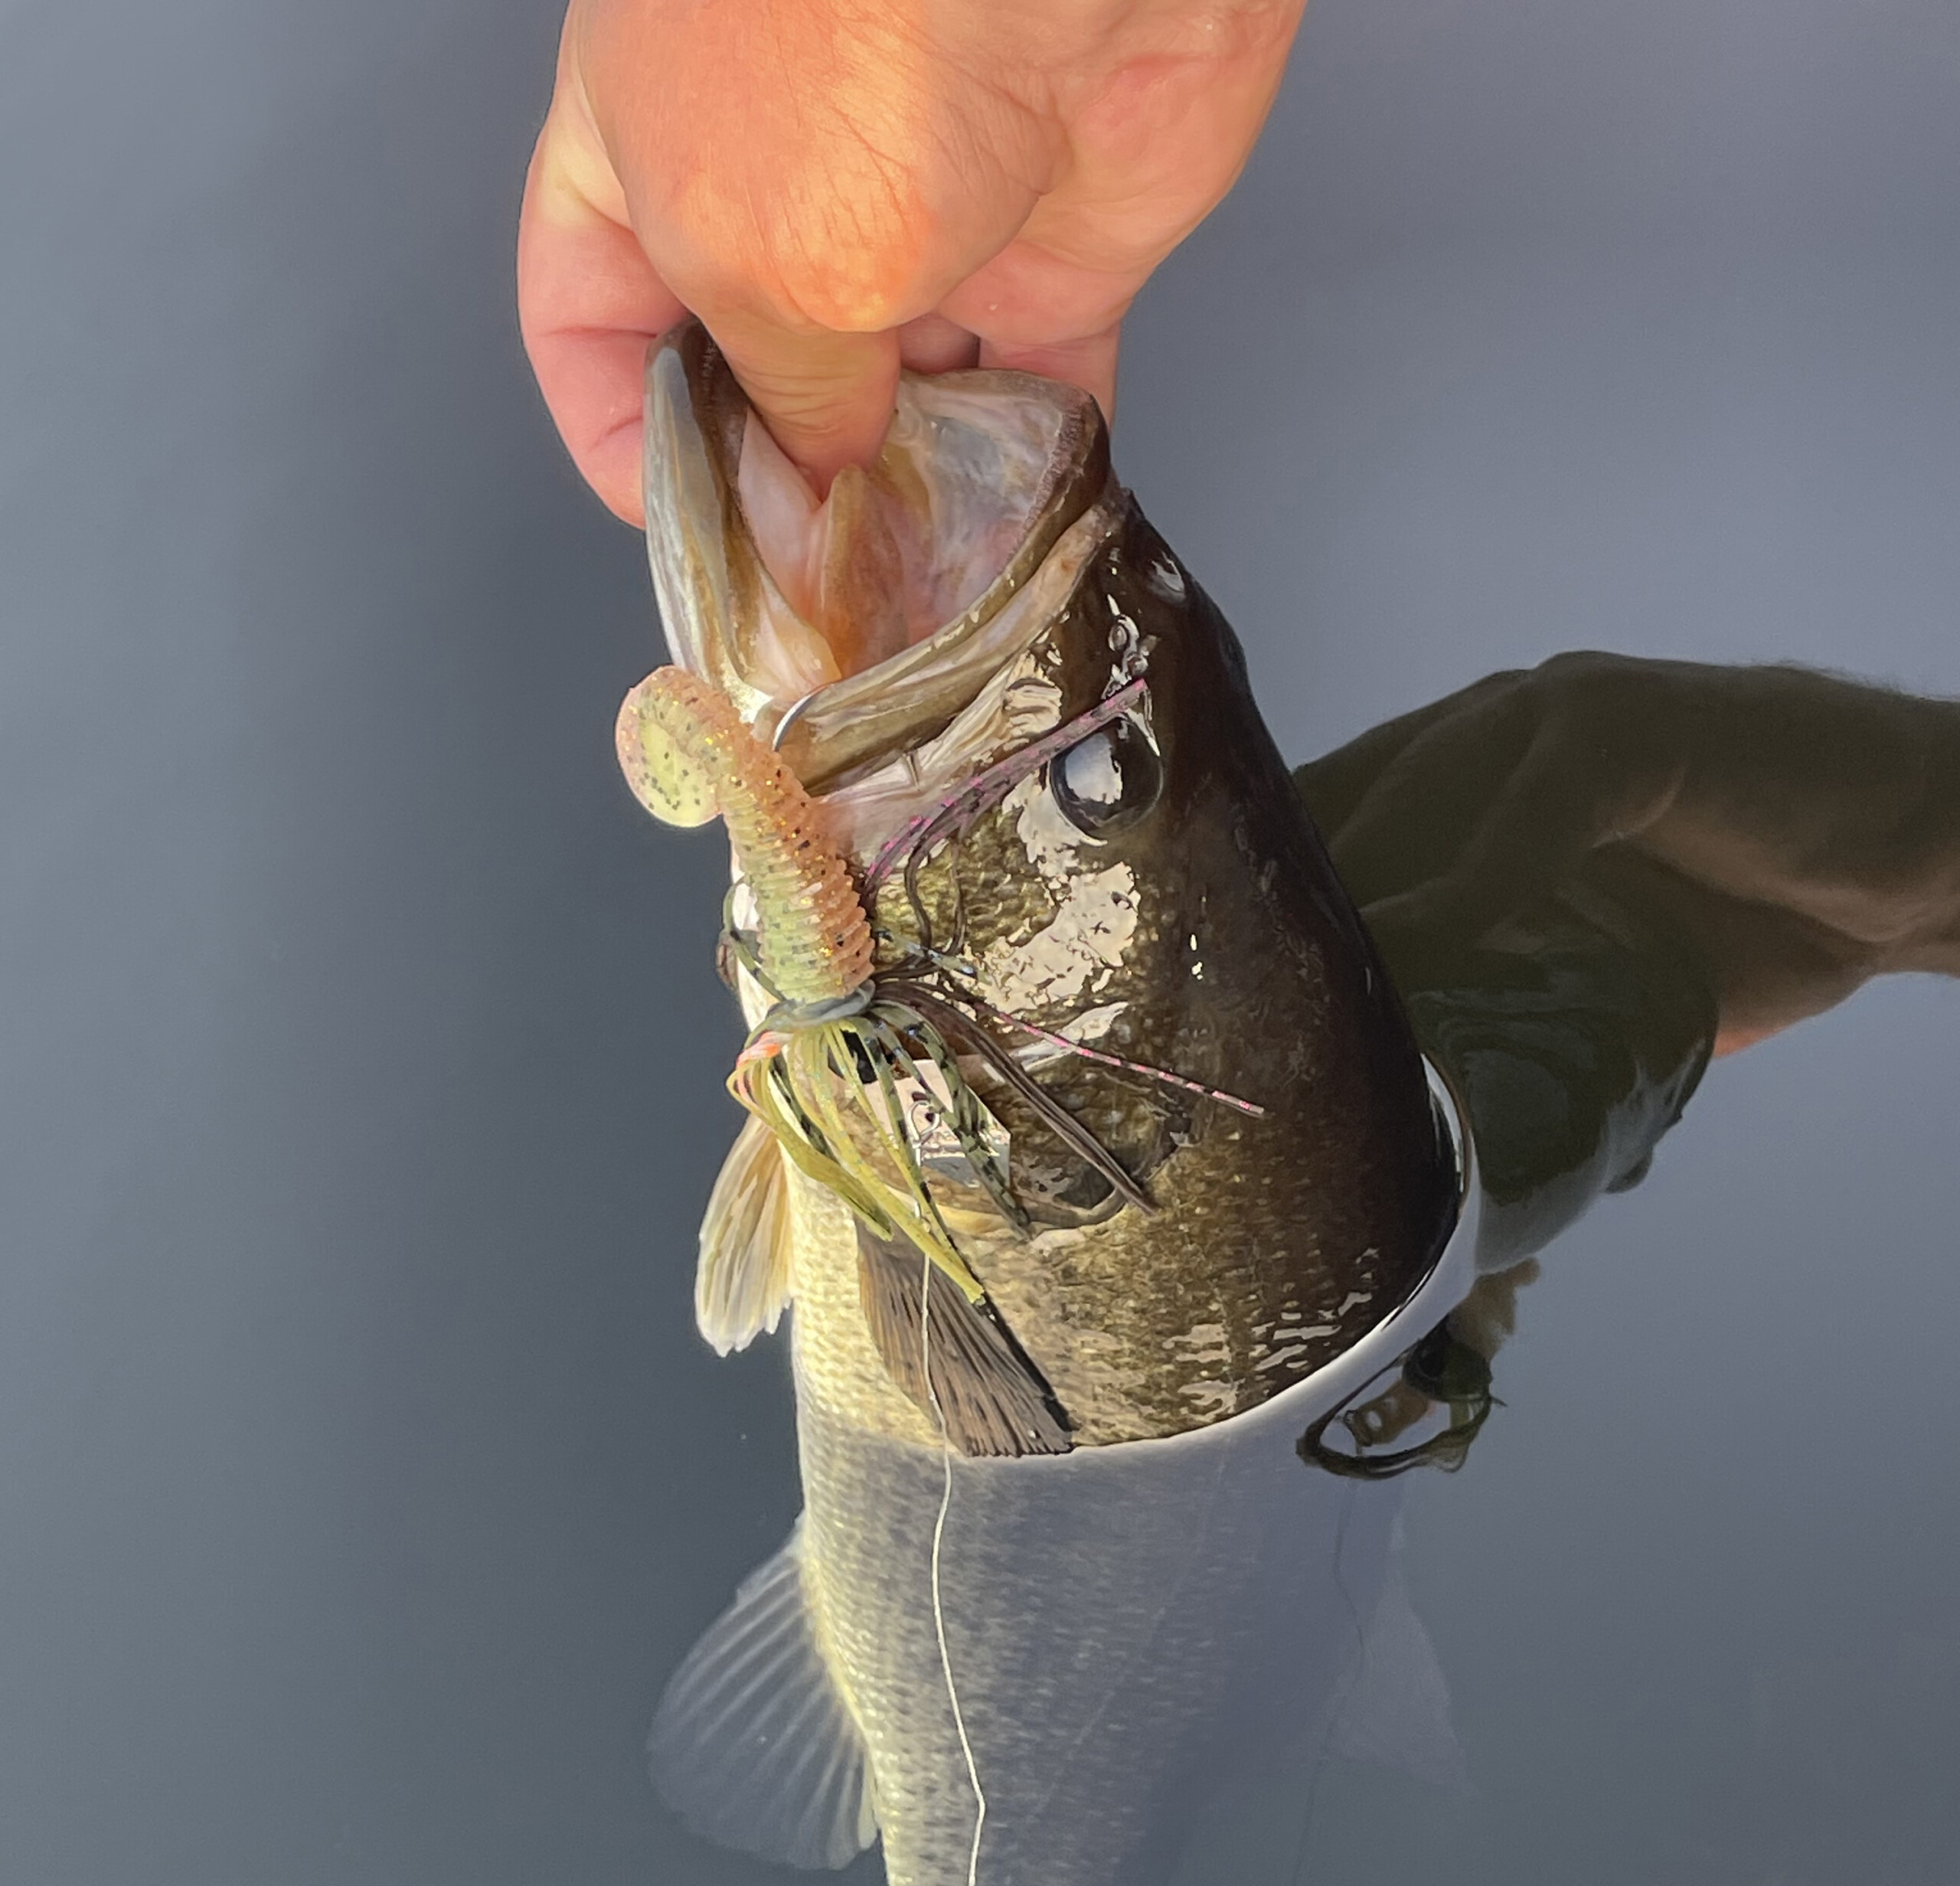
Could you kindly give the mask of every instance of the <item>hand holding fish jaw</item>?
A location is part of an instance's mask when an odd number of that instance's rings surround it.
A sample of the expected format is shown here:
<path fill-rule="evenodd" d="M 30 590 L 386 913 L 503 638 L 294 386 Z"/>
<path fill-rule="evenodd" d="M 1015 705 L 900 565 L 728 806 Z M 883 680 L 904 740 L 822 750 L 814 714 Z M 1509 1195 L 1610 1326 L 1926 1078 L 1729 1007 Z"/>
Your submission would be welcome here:
<path fill-rule="evenodd" d="M 844 0 L 573 0 L 563 34 L 555 96 L 530 170 L 518 244 L 519 309 L 527 344 L 544 395 L 580 470 L 619 515 L 640 521 L 640 374 L 647 342 L 691 310 L 702 317 L 786 450 L 822 490 L 844 465 L 869 462 L 884 436 L 900 364 L 926 371 L 978 363 L 1026 368 L 1082 386 L 1110 407 L 1121 319 L 1149 273 L 1225 194 L 1246 158 L 1273 98 L 1305 0 L 943 0 L 908 6 Z"/>

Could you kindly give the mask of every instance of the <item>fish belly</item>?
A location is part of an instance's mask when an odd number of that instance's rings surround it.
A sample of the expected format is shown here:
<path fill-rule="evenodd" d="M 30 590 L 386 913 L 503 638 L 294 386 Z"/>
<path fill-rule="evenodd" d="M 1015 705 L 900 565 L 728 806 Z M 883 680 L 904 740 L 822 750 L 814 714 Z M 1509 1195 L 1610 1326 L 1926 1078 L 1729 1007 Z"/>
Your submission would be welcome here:
<path fill-rule="evenodd" d="M 813 1395 L 801 1401 L 805 1581 L 817 1636 L 865 1741 L 890 1886 L 961 1886 L 969 1879 L 981 1797 L 987 1804 L 976 1878 L 994 1886 L 1170 1886 L 1203 1809 L 1226 1780 L 1289 1750 L 1304 1777 L 1355 1676 L 1359 1648 L 1380 1590 L 1399 1489 L 1338 1481 L 1305 1469 L 1285 1435 L 1245 1450 L 1151 1443 L 1023 1460 L 969 1459 L 871 1433 Z"/>

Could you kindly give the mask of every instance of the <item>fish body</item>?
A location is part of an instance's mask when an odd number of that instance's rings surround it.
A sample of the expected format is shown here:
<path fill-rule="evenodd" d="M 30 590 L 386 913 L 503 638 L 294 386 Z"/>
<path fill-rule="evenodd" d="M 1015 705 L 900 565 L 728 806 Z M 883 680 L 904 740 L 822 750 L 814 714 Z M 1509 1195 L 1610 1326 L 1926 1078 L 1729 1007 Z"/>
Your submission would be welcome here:
<path fill-rule="evenodd" d="M 1387 1580 L 1388 1499 L 1308 1472 L 1291 1450 L 1317 1401 L 1408 1325 L 1464 1205 L 1464 1151 L 1387 977 L 1257 713 L 1236 639 L 1109 470 L 1106 433 L 1086 397 L 1019 374 L 907 380 L 886 458 L 828 515 L 805 515 L 712 343 L 696 328 L 664 342 L 649 363 L 647 480 L 649 554 L 675 664 L 724 695 L 756 747 L 776 755 L 810 799 L 783 827 L 844 862 L 874 946 L 862 986 L 812 1006 L 772 985 L 763 945 L 801 920 L 758 907 L 783 860 L 738 845 L 727 950 L 753 1035 L 733 1085 L 753 1110 L 704 1222 L 697 1309 L 717 1348 L 740 1347 L 790 1309 L 805 1519 L 677 1676 L 655 1728 L 655 1778 L 696 1826 L 777 1858 L 838 1865 L 880 1833 L 893 1886 L 968 1879 L 977 1791 L 994 1781 L 985 1880 L 1081 1883 L 1162 1878 L 1163 1832 L 1237 1738 L 1321 1727 Z M 637 789 L 669 734 L 629 705 L 621 747 Z M 1339 1631 L 1298 1631 L 1329 1576 L 1345 1594 Z"/>

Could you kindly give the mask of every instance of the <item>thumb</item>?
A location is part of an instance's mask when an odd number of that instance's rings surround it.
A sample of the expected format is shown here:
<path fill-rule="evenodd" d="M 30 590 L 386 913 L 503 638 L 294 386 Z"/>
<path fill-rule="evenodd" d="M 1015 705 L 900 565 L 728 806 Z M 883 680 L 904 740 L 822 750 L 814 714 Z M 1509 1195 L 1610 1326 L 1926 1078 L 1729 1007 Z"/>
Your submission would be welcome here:
<path fill-rule="evenodd" d="M 809 476 L 819 496 L 827 493 L 832 478 L 848 465 L 870 463 L 882 448 L 893 415 L 900 371 L 900 342 L 897 332 L 851 332 L 815 328 L 791 328 L 746 312 L 724 312 L 707 305 L 696 309 L 758 412 L 786 455 Z"/>

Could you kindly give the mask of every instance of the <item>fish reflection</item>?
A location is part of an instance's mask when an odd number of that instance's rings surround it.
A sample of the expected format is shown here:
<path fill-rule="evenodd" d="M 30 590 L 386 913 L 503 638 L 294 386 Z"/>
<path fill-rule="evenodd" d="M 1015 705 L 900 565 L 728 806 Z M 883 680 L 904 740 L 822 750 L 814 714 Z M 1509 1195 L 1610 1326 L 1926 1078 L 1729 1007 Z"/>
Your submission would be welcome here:
<path fill-rule="evenodd" d="M 676 1673 L 652 1734 L 655 1780 L 697 1831 L 768 1858 L 834 1868 L 877 1841 L 893 1886 L 987 1880 L 1084 1886 L 1206 1878 L 1192 1831 L 1222 1783 L 1272 1763 L 1302 1777 L 1330 1748 L 1394 1759 L 1441 1781 L 1461 1775 L 1442 1676 L 1400 1580 L 1395 1546 L 1399 1473 L 1413 1464 L 1461 1465 L 1491 1412 L 1491 1368 L 1538 1250 L 1602 1192 L 1638 1183 L 1709 1059 L 1825 1006 L 1881 969 L 1949 966 L 1936 913 L 1952 887 L 1940 707 L 1808 675 L 1573 657 L 1491 681 L 1375 731 L 1296 776 L 1341 881 L 1274 769 L 1227 629 L 1106 473 L 1100 428 L 1014 376 L 909 391 L 924 443 L 880 472 L 897 493 L 1033 437 L 1024 508 L 956 529 L 1007 545 L 991 603 L 886 597 L 870 628 L 841 599 L 874 566 L 903 590 L 903 518 L 870 528 L 866 495 L 847 494 L 801 606 L 733 384 L 697 336 L 655 358 L 649 539 L 676 651 L 774 739 L 841 830 L 879 943 L 858 1015 L 884 1016 L 893 1068 L 913 1067 L 897 1147 L 848 1144 L 853 1116 L 795 1085 L 730 1159 L 704 1239 L 703 1328 L 726 1348 L 750 1339 L 792 1299 L 805 1517 Z M 737 886 L 727 944 L 763 1047 L 805 1018 L 769 1005 L 760 917 Z M 815 1178 L 910 1158 L 919 1220 L 906 1227 L 902 1183 L 848 1211 Z M 797 1080 L 869 1080 L 842 1051 L 803 1057 Z M 1305 1288 L 1331 1295 L 1333 1322 L 1289 1347 Z M 629 772 L 654 751 L 628 720 Z"/>

